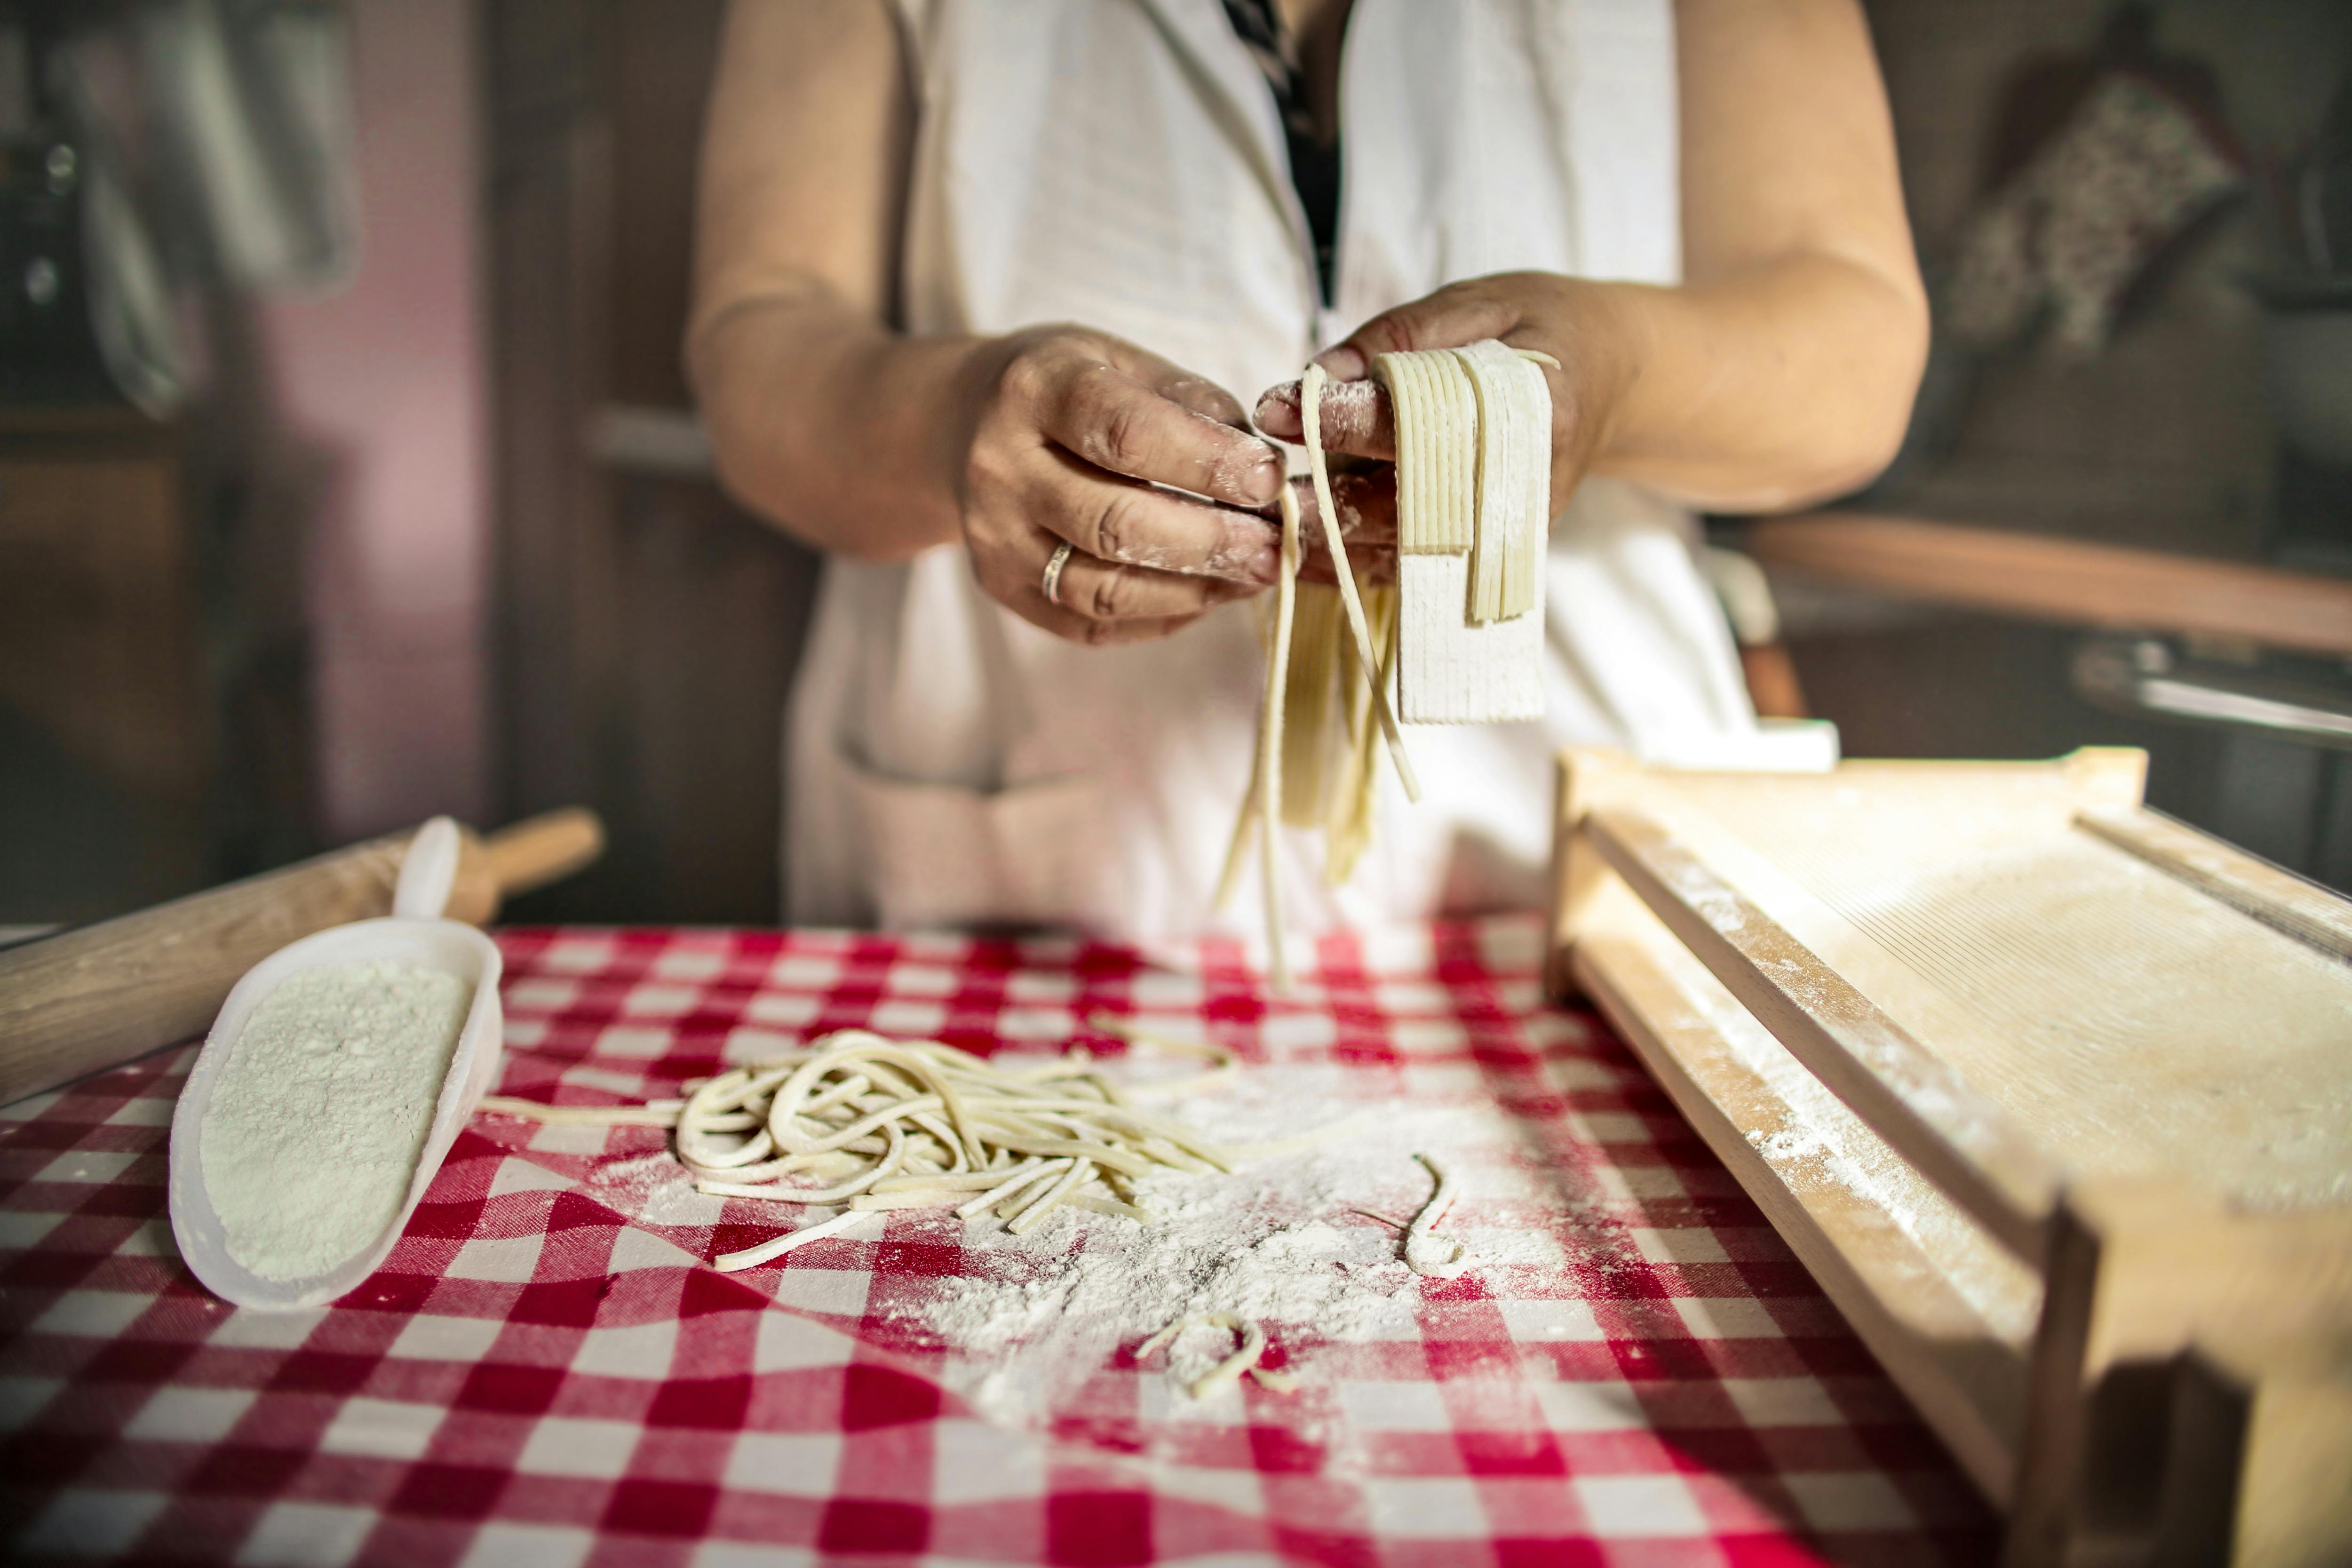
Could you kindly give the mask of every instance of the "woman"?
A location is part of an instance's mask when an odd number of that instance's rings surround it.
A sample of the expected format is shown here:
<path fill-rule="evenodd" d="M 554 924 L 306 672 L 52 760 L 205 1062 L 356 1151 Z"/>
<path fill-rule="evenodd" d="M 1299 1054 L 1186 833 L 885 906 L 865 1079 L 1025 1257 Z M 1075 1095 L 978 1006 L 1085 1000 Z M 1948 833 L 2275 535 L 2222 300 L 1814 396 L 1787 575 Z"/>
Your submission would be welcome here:
<path fill-rule="evenodd" d="M 1855 0 L 736 0 L 728 22 L 704 154 L 697 296 L 686 352 L 725 479 L 748 505 L 831 556 L 790 723 L 786 851 L 791 919 L 828 923 L 1072 923 L 1137 941 L 1199 931 L 1249 767 L 1262 664 L 1250 598 L 1275 576 L 1280 452 L 1250 432 L 1242 398 L 1293 377 L 1311 354 L 1346 381 L 1380 352 L 1499 339 L 1555 357 L 1548 721 L 1409 731 L 1424 801 L 1385 800 L 1376 847 L 1348 889 L 1323 890 L 1315 844 L 1288 843 L 1286 903 L 1307 925 L 1539 901 L 1552 752 L 1571 742 L 1668 755 L 1754 731 L 1732 647 L 1692 563 L 1687 505 L 1780 509 L 1855 488 L 1890 458 L 1904 426 L 1927 335 L 1881 84 Z M 1374 468 L 1339 503 L 1372 572 L 1393 492 Z M 1370 459 L 1390 456 L 1385 425 L 1360 420 L 1326 439 Z M 1296 404 L 1260 405 L 1267 434 L 1297 439 Z"/>

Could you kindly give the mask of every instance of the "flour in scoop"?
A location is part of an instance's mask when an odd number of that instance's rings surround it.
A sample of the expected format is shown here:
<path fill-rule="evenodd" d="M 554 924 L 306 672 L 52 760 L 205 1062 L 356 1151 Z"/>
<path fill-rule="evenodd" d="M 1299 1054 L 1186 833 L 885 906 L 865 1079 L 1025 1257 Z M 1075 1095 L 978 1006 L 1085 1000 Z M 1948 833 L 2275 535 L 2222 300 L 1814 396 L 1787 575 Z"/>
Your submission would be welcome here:
<path fill-rule="evenodd" d="M 366 1249 L 399 1215 L 434 1118 L 436 1101 L 472 1000 L 472 984 L 457 976 L 389 961 L 318 966 L 296 972 L 273 989 L 248 1018 L 213 1090 L 199 1134 L 205 1181 L 232 1258 L 257 1275 L 280 1281 L 320 1275 Z"/>

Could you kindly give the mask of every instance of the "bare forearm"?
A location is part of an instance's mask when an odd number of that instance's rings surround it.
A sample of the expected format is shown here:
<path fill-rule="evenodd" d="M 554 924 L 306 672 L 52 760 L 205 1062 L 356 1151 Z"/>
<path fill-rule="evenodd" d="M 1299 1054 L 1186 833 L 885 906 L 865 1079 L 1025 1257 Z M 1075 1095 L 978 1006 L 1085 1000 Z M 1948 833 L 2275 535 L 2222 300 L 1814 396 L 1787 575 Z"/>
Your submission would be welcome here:
<path fill-rule="evenodd" d="M 971 337 L 906 338 L 833 300 L 805 292 L 745 300 L 710 320 L 689 347 L 688 362 L 723 484 L 742 504 L 816 548 L 872 559 L 898 559 L 959 537 L 960 455 L 967 437 L 945 413 L 970 402 L 959 391 L 985 343 Z"/>
<path fill-rule="evenodd" d="M 1766 511 L 1800 505 L 1857 489 L 1882 469 L 1900 445 L 1926 352 L 1927 311 L 1915 282 L 1838 257 L 1814 253 L 1788 258 L 1722 281 L 1670 289 L 1622 284 L 1565 284 L 1594 292 L 1590 308 L 1564 312 L 1576 325 L 1565 348 L 1607 360 L 1617 390 L 1593 454 L 1593 470 L 1642 481 L 1701 505 Z"/>
<path fill-rule="evenodd" d="M 1676 0 L 1684 283 L 1672 287 L 1586 280 L 1532 271 L 1465 280 L 1374 318 L 1320 360 L 1340 380 L 1363 374 L 1370 357 L 1390 350 L 1452 347 L 1490 337 L 1552 356 L 1554 503 L 1559 506 L 1589 470 L 1637 479 L 1696 503 L 1738 510 L 1789 508 L 1858 488 L 1897 450 L 1927 351 L 1927 311 L 1904 208 L 1891 119 L 1857 0 Z M 1297 421 L 1277 397 L 1260 408 L 1270 433 L 1285 436 Z M 1377 438 L 1357 455 L 1383 457 Z"/>

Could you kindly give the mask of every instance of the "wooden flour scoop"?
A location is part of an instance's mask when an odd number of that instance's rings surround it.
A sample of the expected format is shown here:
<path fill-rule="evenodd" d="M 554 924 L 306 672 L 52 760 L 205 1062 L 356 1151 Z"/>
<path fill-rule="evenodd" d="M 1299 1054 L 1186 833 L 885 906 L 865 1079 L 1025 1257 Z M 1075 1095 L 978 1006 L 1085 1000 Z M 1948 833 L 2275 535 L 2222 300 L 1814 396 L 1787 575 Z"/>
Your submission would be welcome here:
<path fill-rule="evenodd" d="M 390 914 L 402 858 L 414 833 L 403 832 L 141 911 L 0 952 L 0 1105 L 204 1034 L 240 976 L 280 948 L 329 927 Z M 604 826 L 592 811 L 575 807 L 534 817 L 481 838 L 463 830 L 457 877 L 446 904 L 447 918 L 482 926 L 494 918 L 502 900 L 561 879 L 593 862 L 603 850 Z"/>

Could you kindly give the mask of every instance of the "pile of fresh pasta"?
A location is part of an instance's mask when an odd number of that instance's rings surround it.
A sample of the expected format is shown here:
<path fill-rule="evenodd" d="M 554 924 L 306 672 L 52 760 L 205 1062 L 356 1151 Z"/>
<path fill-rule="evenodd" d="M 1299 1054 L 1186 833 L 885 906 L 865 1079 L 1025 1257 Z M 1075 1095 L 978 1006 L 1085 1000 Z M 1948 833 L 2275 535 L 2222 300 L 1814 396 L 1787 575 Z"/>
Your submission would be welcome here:
<path fill-rule="evenodd" d="M 1280 576 L 1263 625 L 1267 670 L 1253 772 L 1224 861 L 1216 902 L 1229 903 L 1255 841 L 1259 848 L 1270 971 L 1276 988 L 1288 987 L 1275 825 L 1324 831 L 1326 879 L 1335 886 L 1349 879 L 1373 837 L 1380 753 L 1384 745 L 1409 801 L 1421 795 L 1398 723 L 1529 720 L 1543 715 L 1543 563 L 1549 518 L 1551 399 L 1538 364 L 1558 362 L 1490 340 L 1462 348 L 1378 355 L 1371 374 L 1390 394 L 1397 431 L 1398 584 L 1360 589 L 1343 540 L 1318 420 L 1327 372 L 1310 364 L 1301 378 L 1301 418 L 1322 538 L 1334 565 L 1334 585 L 1297 582 L 1304 548 L 1300 510 L 1289 487 L 1283 489 Z"/>
<path fill-rule="evenodd" d="M 1137 1100 L 1192 1092 L 1232 1072 L 1234 1059 L 1221 1048 L 1149 1038 L 1157 1047 L 1208 1055 L 1218 1063 L 1207 1075 L 1124 1089 L 1083 1054 L 1008 1069 L 936 1040 L 895 1041 L 862 1029 L 842 1029 L 796 1051 L 732 1068 L 692 1086 L 687 1097 L 631 1107 L 554 1107 L 504 1096 L 486 1099 L 483 1110 L 552 1122 L 672 1126 L 677 1154 L 702 1194 L 819 1205 L 845 1205 L 845 1213 L 712 1261 L 726 1272 L 756 1267 L 883 1209 L 950 1208 L 966 1219 L 994 1213 L 1013 1234 L 1026 1234 L 1064 1206 L 1150 1222 L 1134 1184 L 1154 1171 L 1218 1172 L 1329 1135 L 1330 1128 L 1285 1143 L 1221 1146 L 1183 1124 L 1140 1109 Z"/>
<path fill-rule="evenodd" d="M 710 1260 L 719 1271 L 745 1271 L 866 1221 L 877 1210 L 949 1209 L 966 1221 L 993 1213 L 1014 1236 L 1029 1234 L 1059 1211 L 1076 1209 L 1152 1224 L 1137 1185 L 1154 1172 L 1229 1173 L 1243 1162 L 1293 1152 L 1360 1129 L 1356 1117 L 1276 1142 L 1221 1146 L 1182 1123 L 1139 1110 L 1137 1100 L 1188 1095 L 1236 1071 L 1236 1058 L 1222 1047 L 1160 1038 L 1099 1014 L 1091 1026 L 1136 1045 L 1210 1058 L 1211 1071 L 1178 1080 L 1121 1086 L 1083 1052 L 1007 1068 L 936 1040 L 893 1040 L 862 1028 L 839 1029 L 801 1048 L 685 1084 L 685 1097 L 616 1106 L 558 1106 L 507 1095 L 485 1097 L 481 1110 L 554 1124 L 671 1128 L 677 1154 L 703 1194 L 809 1205 L 845 1205 L 842 1212 Z M 1298 1387 L 1297 1375 L 1258 1366 L 1268 1342 L 1263 1325 L 1229 1310 L 1187 1312 L 1135 1349 L 1140 1363 L 1196 1325 L 1222 1327 L 1237 1336 L 1236 1349 L 1187 1385 L 1192 1398 L 1205 1398 L 1244 1374 L 1280 1394 Z M 1452 1172 L 1423 1153 L 1436 1188 L 1403 1230 L 1402 1261 L 1417 1275 L 1453 1279 L 1476 1263 L 1460 1241 L 1430 1234 L 1450 1211 L 1457 1190 Z"/>

